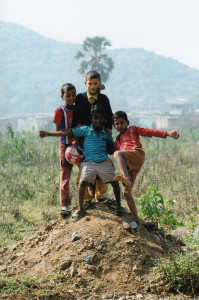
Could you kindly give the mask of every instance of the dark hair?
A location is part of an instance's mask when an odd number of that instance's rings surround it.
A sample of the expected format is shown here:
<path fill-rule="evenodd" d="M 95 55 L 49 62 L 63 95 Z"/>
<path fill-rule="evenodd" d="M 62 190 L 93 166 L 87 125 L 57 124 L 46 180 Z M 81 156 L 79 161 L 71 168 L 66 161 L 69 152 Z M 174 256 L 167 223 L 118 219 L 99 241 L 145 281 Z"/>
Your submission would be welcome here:
<path fill-rule="evenodd" d="M 99 73 L 96 71 L 92 70 L 92 71 L 87 72 L 86 77 L 86 82 L 87 80 L 88 79 L 99 79 L 100 82 L 100 73 Z"/>
<path fill-rule="evenodd" d="M 61 90 L 61 96 L 63 96 L 65 92 L 72 90 L 75 90 L 76 92 L 76 89 L 74 85 L 70 83 L 66 83 L 62 85 Z"/>
<path fill-rule="evenodd" d="M 122 118 L 128 122 L 128 118 L 126 113 L 123 111 L 118 111 L 114 113 L 112 119 L 113 117 L 113 122 L 114 120 L 114 119 L 121 118 Z"/>
<path fill-rule="evenodd" d="M 92 116 L 97 113 L 100 113 L 104 115 L 104 119 L 105 117 L 105 110 L 103 106 L 101 105 L 92 105 L 91 108 L 91 116 Z"/>

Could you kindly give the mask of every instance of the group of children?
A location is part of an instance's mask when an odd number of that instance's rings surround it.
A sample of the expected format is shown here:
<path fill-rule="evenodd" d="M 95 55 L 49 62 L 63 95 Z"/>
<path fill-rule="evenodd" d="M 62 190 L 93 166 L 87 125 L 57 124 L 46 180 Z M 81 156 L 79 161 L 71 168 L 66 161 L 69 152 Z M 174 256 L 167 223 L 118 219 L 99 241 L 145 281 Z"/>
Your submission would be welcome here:
<path fill-rule="evenodd" d="M 86 213 L 85 208 L 95 195 L 99 202 L 107 198 L 107 182 L 112 185 L 116 201 L 116 206 L 115 211 L 116 215 L 122 215 L 125 209 L 121 206 L 119 181 L 123 183 L 124 191 L 124 195 L 131 213 L 135 221 L 139 224 L 139 218 L 137 212 L 136 206 L 131 193 L 135 180 L 137 174 L 140 170 L 144 162 L 145 155 L 140 142 L 139 136 L 145 136 L 150 137 L 154 136 L 164 138 L 168 135 L 176 140 L 179 136 L 178 130 L 169 132 L 160 130 L 142 128 L 135 126 L 129 126 L 129 122 L 126 113 L 122 111 L 118 111 L 113 114 L 111 108 L 109 99 L 99 91 L 103 88 L 100 81 L 100 74 L 95 71 L 91 71 L 86 74 L 86 79 L 85 84 L 87 88 L 87 92 L 76 95 L 76 90 L 74 85 L 67 83 L 62 86 L 61 91 L 61 97 L 64 101 L 64 104 L 56 109 L 53 121 L 55 124 L 55 132 L 39 131 L 40 137 L 55 136 L 60 136 L 60 145 L 59 149 L 61 173 L 60 180 L 60 203 L 62 207 L 61 214 L 68 214 L 71 203 L 71 197 L 69 189 L 69 183 L 72 165 L 68 163 L 65 157 L 65 150 L 73 143 L 77 143 L 77 138 L 83 139 L 84 158 L 80 167 L 78 189 L 79 209 L 74 212 L 72 218 L 77 220 L 83 217 Z M 115 175 L 113 163 L 108 154 L 112 154 L 121 171 L 121 175 Z M 114 143 L 112 136 L 112 124 L 119 133 Z"/>

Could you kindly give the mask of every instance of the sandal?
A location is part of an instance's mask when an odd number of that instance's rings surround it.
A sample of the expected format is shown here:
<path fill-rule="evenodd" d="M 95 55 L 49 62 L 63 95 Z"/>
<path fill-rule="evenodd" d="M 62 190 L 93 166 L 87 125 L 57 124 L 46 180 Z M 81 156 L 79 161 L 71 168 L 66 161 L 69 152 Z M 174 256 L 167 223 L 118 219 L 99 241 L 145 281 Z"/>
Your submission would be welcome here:
<path fill-rule="evenodd" d="M 72 220 L 77 221 L 84 217 L 87 213 L 83 210 L 77 210 L 73 213 L 72 218 Z"/>
<path fill-rule="evenodd" d="M 130 187 L 132 185 L 130 180 L 127 179 L 120 175 L 116 175 L 114 178 L 115 181 L 120 181 L 126 185 L 126 186 Z"/>
<path fill-rule="evenodd" d="M 116 206 L 115 210 L 115 214 L 118 216 L 120 216 L 124 215 L 125 211 L 125 209 L 121 206 Z"/>
<path fill-rule="evenodd" d="M 88 200 L 90 201 L 85 201 L 84 204 L 84 208 L 85 210 L 91 208 L 93 206 L 92 201 L 93 200 Z"/>
<path fill-rule="evenodd" d="M 68 207 L 69 206 L 62 206 L 62 208 L 60 212 L 61 215 L 67 215 L 71 212 L 70 211 Z"/>

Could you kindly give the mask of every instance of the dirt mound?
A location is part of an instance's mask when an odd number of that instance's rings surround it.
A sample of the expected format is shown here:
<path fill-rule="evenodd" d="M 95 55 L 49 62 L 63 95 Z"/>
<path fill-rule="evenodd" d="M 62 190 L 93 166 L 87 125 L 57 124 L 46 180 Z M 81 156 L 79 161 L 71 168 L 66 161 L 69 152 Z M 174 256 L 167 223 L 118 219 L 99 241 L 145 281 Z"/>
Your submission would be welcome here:
<path fill-rule="evenodd" d="M 85 286 L 94 292 L 97 287 L 97 294 L 103 294 L 108 293 L 120 295 L 128 294 L 147 293 L 148 281 L 154 269 L 152 265 L 151 258 L 159 258 L 167 254 L 171 249 L 180 249 L 180 241 L 166 233 L 162 228 L 158 228 L 152 223 L 142 221 L 139 229 L 134 229 L 128 226 L 133 220 L 128 212 L 122 217 L 117 217 L 113 211 L 113 207 L 105 203 L 96 203 L 94 208 L 87 211 L 87 216 L 76 222 L 72 221 L 70 216 L 64 219 L 61 216 L 57 221 L 52 221 L 42 230 L 32 237 L 6 247 L 0 250 L 1 257 L 0 262 L 0 272 L 6 276 L 20 276 L 24 274 L 28 276 L 46 277 L 54 271 L 60 271 L 60 280 L 66 280 L 68 285 L 79 287 L 79 293 Z"/>

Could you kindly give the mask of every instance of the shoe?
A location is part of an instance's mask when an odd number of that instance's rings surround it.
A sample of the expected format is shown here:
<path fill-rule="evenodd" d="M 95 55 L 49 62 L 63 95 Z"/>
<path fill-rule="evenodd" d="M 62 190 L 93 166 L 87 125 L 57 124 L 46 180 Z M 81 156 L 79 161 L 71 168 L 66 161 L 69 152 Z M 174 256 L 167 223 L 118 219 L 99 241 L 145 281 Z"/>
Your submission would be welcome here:
<path fill-rule="evenodd" d="M 73 221 L 78 221 L 79 220 L 85 216 L 87 214 L 85 210 L 77 210 L 73 213 L 72 218 Z"/>
<path fill-rule="evenodd" d="M 125 209 L 121 206 L 116 206 L 115 210 L 115 214 L 118 216 L 120 216 L 124 215 L 125 211 Z"/>
<path fill-rule="evenodd" d="M 69 206 L 62 206 L 62 208 L 60 212 L 61 215 L 66 215 L 70 213 L 70 211 L 68 207 Z"/>
<path fill-rule="evenodd" d="M 92 202 L 92 200 L 88 200 L 90 201 L 85 201 L 84 204 L 84 208 L 85 210 L 93 207 L 94 206 Z"/>

